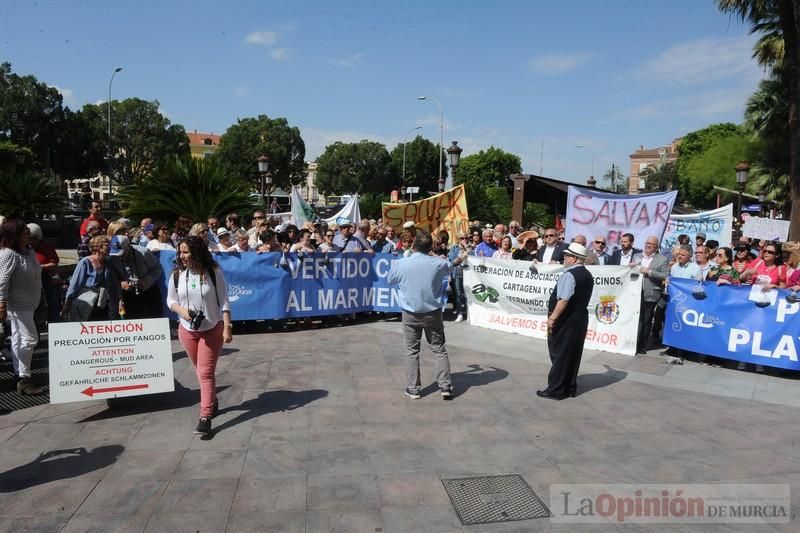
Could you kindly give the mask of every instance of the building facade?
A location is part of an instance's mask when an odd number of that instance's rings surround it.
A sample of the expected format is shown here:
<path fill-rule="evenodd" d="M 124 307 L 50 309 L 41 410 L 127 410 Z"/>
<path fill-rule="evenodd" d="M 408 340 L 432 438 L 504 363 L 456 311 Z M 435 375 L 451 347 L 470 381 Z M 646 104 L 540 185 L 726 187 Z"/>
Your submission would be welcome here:
<path fill-rule="evenodd" d="M 681 137 L 672 141 L 669 145 L 656 148 L 645 149 L 643 145 L 640 145 L 639 149 L 629 156 L 630 160 L 629 194 L 637 194 L 643 191 L 645 188 L 644 178 L 640 178 L 640 173 L 650 166 L 658 166 L 667 163 L 674 163 L 678 157 L 678 148 L 681 141 Z"/>
<path fill-rule="evenodd" d="M 186 134 L 189 139 L 189 143 L 191 156 L 195 158 L 204 158 L 209 157 L 215 153 L 219 146 L 221 136 L 210 133 L 204 133 L 195 130 Z"/>

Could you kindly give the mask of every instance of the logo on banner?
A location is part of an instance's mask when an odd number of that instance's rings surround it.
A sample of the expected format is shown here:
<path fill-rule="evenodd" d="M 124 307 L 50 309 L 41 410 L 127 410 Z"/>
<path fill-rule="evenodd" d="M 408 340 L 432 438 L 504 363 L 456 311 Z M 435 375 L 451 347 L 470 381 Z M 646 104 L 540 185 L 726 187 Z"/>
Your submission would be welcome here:
<path fill-rule="evenodd" d="M 701 312 L 699 313 L 692 309 L 686 309 L 681 315 L 682 320 L 686 325 L 706 329 L 710 329 L 716 325 L 721 327 L 725 323 L 717 317 L 708 314 L 708 316 Z"/>
<path fill-rule="evenodd" d="M 230 302 L 234 302 L 238 300 L 242 296 L 248 296 L 253 294 L 253 290 L 247 288 L 240 285 L 233 284 L 228 286 L 228 296 Z"/>
<path fill-rule="evenodd" d="M 487 286 L 483 284 L 478 284 L 472 287 L 472 292 L 478 300 L 484 303 L 488 301 L 490 303 L 497 303 L 499 294 L 497 290 L 490 286 Z"/>
<path fill-rule="evenodd" d="M 595 315 L 598 321 L 605 324 L 613 324 L 618 319 L 620 312 L 619 305 L 615 302 L 616 297 L 613 295 L 604 295 L 599 298 L 599 302 L 595 308 Z"/>

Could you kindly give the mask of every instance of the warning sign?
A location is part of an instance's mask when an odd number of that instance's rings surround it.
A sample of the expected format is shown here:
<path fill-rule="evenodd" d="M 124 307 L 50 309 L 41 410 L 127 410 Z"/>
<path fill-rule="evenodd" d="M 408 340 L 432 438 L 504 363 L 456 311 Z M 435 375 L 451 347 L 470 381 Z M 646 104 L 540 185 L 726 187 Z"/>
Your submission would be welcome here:
<path fill-rule="evenodd" d="M 174 390 L 171 342 L 168 318 L 155 319 L 91 322 L 54 323 L 49 325 L 49 370 L 51 403 L 75 402 L 97 398 L 103 399 L 165 392 Z"/>

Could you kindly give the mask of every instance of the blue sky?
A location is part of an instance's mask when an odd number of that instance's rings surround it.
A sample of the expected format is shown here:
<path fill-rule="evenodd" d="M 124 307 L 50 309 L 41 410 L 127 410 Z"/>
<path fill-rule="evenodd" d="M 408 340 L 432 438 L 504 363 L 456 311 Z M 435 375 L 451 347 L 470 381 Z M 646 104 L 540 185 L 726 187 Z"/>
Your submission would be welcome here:
<path fill-rule="evenodd" d="M 113 67 L 124 67 L 113 83 L 113 99 L 136 97 L 159 100 L 162 113 L 188 130 L 221 133 L 238 119 L 262 114 L 285 117 L 302 131 L 309 160 L 319 156 L 329 142 L 368 139 L 385 143 L 390 150 L 418 124 L 422 135 L 436 142 L 439 136 L 439 110 L 433 101 L 417 101 L 418 94 L 438 98 L 444 109 L 446 146 L 456 139 L 466 155 L 493 145 L 521 156 L 524 170 L 582 183 L 593 170 L 599 178 L 614 162 L 629 174 L 629 155 L 640 145 L 653 148 L 709 123 L 742 120 L 744 105 L 763 73 L 749 57 L 754 39 L 740 22 L 718 12 L 711 0 L 526 0 L 398 1 L 188 1 L 4 0 L 0 6 L 0 61 L 10 61 L 15 72 L 32 75 L 60 89 L 71 109 L 105 100 Z"/>

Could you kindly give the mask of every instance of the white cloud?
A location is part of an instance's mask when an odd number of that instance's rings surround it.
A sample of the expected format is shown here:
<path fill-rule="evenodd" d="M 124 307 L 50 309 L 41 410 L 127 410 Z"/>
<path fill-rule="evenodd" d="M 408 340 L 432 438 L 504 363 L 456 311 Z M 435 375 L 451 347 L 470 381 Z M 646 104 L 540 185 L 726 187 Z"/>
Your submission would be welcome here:
<path fill-rule="evenodd" d="M 626 118 L 638 120 L 648 120 L 668 116 L 686 116 L 707 119 L 728 116 L 735 114 L 742 118 L 747 99 L 752 94 L 756 87 L 755 82 L 742 84 L 732 87 L 701 92 L 693 92 L 677 97 L 647 103 L 624 111 L 621 115 Z"/>
<path fill-rule="evenodd" d="M 334 58 L 329 60 L 328 63 L 337 66 L 345 68 L 354 68 L 358 66 L 363 63 L 364 57 L 364 53 L 358 52 L 347 56 L 339 58 Z"/>
<path fill-rule="evenodd" d="M 273 59 L 277 61 L 280 61 L 288 59 L 290 50 L 287 48 L 276 48 L 271 50 L 270 54 Z"/>
<path fill-rule="evenodd" d="M 57 90 L 62 96 L 64 103 L 74 106 L 77 102 L 75 98 L 74 94 L 72 90 L 67 88 L 62 88 L 58 86 L 54 85 L 51 87 Z"/>
<path fill-rule="evenodd" d="M 529 66 L 531 70 L 537 73 L 548 75 L 557 75 L 566 73 L 574 70 L 591 58 L 592 54 L 580 53 L 564 53 L 562 54 L 554 53 L 539 56 L 534 58 L 529 61 Z"/>
<path fill-rule="evenodd" d="M 653 84 L 692 85 L 707 84 L 722 80 L 739 79 L 752 80 L 761 78 L 761 69 L 751 57 L 754 39 L 753 35 L 734 38 L 706 38 L 678 44 L 666 49 L 656 57 L 647 61 L 636 71 L 635 78 L 640 81 Z"/>
<path fill-rule="evenodd" d="M 276 43 L 278 39 L 278 33 L 271 31 L 256 31 L 248 34 L 245 38 L 245 42 L 252 45 L 266 46 L 270 46 Z"/>
<path fill-rule="evenodd" d="M 240 87 L 236 87 L 233 92 L 234 96 L 241 98 L 249 94 L 249 90 L 248 88 Z"/>

